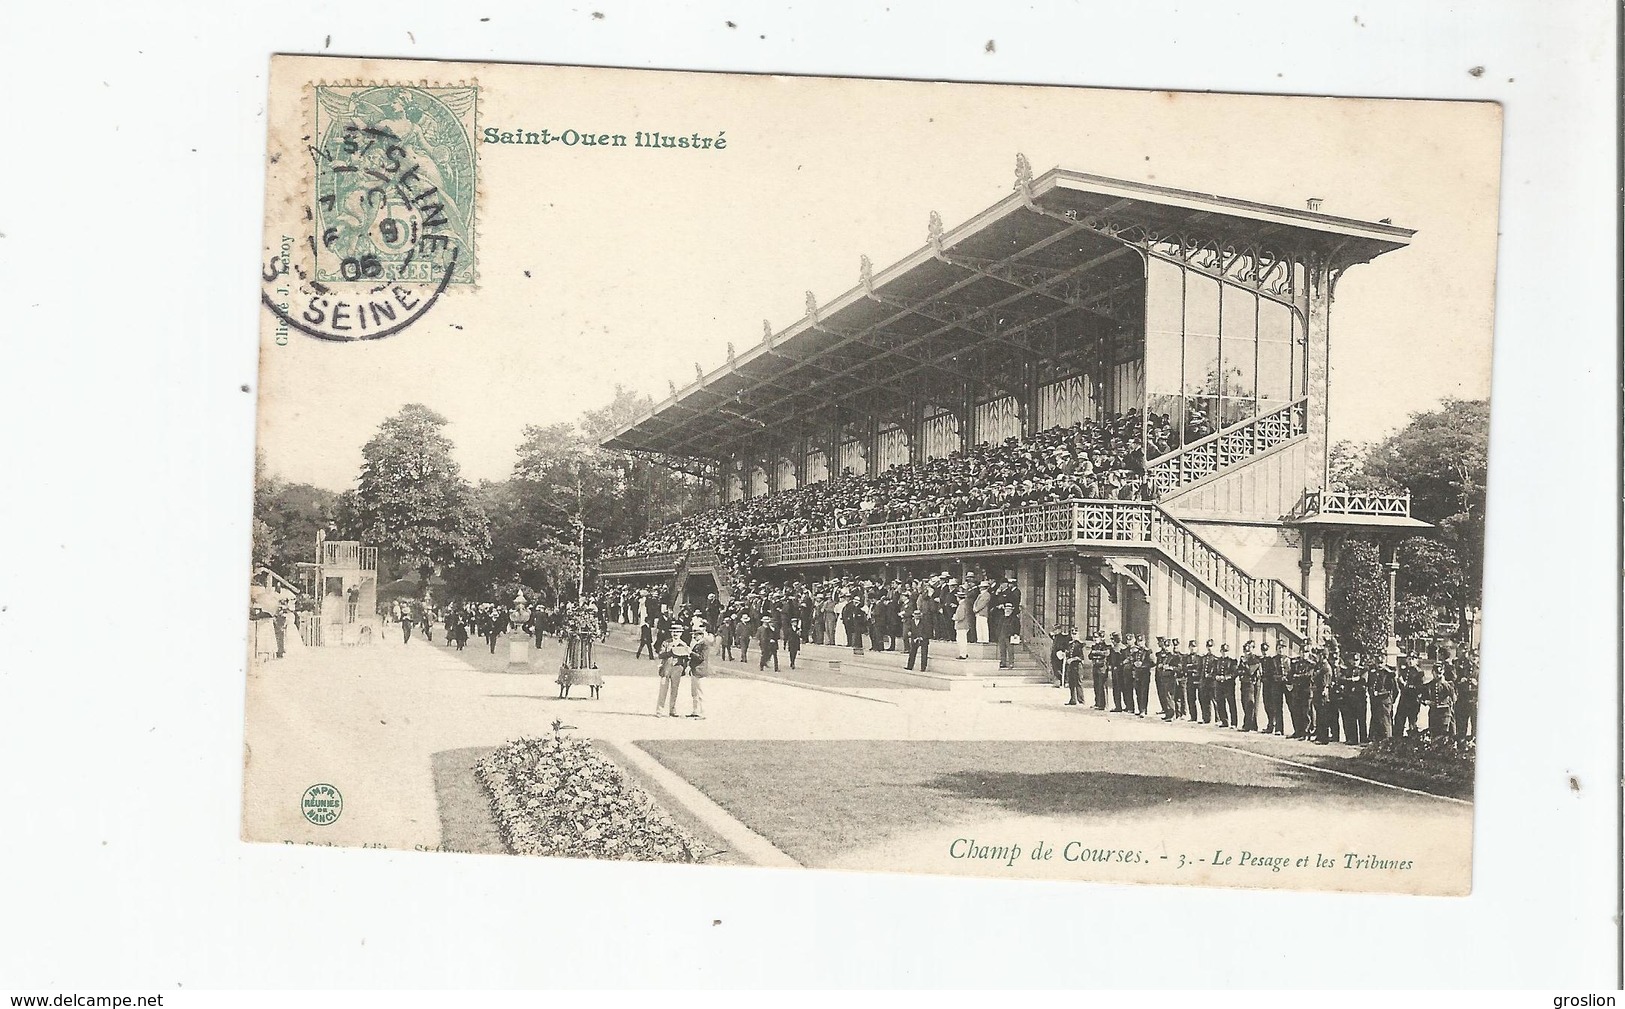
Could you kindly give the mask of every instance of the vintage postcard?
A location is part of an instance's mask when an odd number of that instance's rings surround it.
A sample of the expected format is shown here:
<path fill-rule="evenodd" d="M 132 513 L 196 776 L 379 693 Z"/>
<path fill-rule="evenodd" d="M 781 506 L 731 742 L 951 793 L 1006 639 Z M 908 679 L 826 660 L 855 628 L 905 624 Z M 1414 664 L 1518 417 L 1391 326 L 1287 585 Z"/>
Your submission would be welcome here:
<path fill-rule="evenodd" d="M 1070 880 L 1456 895 L 1471 891 L 1484 512 L 1502 116 L 1495 104 L 1154 92 L 285 56 L 272 60 L 269 92 L 258 427 L 242 836 L 261 842 Z"/>

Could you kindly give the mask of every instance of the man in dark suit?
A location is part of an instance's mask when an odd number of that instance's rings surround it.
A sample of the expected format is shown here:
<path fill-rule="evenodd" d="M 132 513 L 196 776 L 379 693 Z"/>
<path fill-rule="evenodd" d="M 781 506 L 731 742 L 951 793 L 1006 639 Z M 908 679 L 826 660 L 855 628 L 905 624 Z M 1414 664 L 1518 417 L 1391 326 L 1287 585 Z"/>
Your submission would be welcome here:
<path fill-rule="evenodd" d="M 918 657 L 920 671 L 927 671 L 931 638 L 932 617 L 926 610 L 934 605 L 934 598 L 923 593 L 916 608 L 905 614 L 904 624 L 907 643 L 907 656 L 906 669 L 913 670 Z"/>
<path fill-rule="evenodd" d="M 1021 593 L 1014 580 L 1007 578 L 994 593 L 993 606 L 998 616 L 998 623 L 993 632 L 998 645 L 999 669 L 1010 669 L 1015 667 L 1015 656 L 1012 638 L 1020 633 L 1019 615 L 1020 611 Z"/>
<path fill-rule="evenodd" d="M 791 616 L 782 631 L 782 637 L 788 656 L 790 669 L 796 669 L 796 663 L 801 641 L 802 622 L 799 616 Z"/>
<path fill-rule="evenodd" d="M 771 616 L 764 618 L 757 631 L 757 640 L 759 647 L 759 670 L 765 671 L 770 660 L 775 672 L 779 671 L 778 652 L 778 629 L 775 621 Z"/>

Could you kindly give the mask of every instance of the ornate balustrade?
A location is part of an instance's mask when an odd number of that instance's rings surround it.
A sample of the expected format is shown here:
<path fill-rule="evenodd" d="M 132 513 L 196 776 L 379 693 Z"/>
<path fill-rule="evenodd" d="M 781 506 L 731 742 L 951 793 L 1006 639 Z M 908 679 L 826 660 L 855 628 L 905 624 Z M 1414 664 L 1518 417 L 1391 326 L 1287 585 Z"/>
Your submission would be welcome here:
<path fill-rule="evenodd" d="M 829 564 L 996 551 L 1033 546 L 1138 547 L 1156 549 L 1238 609 L 1257 620 L 1280 622 L 1305 640 L 1317 640 L 1323 615 L 1308 600 L 1277 580 L 1252 577 L 1155 503 L 1111 500 L 1046 503 L 1008 511 L 986 511 L 957 516 L 943 516 L 825 531 L 759 546 L 767 565 Z"/>
<path fill-rule="evenodd" d="M 1040 504 L 1014 510 L 991 510 L 952 516 L 938 516 L 824 531 L 760 545 L 765 564 L 780 565 L 880 560 L 952 553 L 964 554 L 1048 544 L 1071 544 L 1081 539 L 1105 543 L 1146 542 L 1154 505 L 1146 502 L 1116 501 L 1073 501 Z"/>
<path fill-rule="evenodd" d="M 607 558 L 600 558 L 598 567 L 601 574 L 614 577 L 618 576 L 671 574 L 675 572 L 686 551 L 670 551 L 664 552 Z"/>
<path fill-rule="evenodd" d="M 1300 510 L 1303 515 L 1358 515 L 1410 517 L 1411 498 L 1409 491 L 1398 493 L 1340 490 L 1305 491 Z"/>
<path fill-rule="evenodd" d="M 323 567 L 339 569 L 359 569 L 365 571 L 377 569 L 378 547 L 364 547 L 357 541 L 325 540 L 322 544 L 321 563 Z"/>
<path fill-rule="evenodd" d="M 1218 472 L 1222 468 L 1247 459 L 1305 433 L 1307 400 L 1302 399 L 1246 420 L 1204 437 L 1149 462 L 1146 469 L 1147 477 L 1159 496 Z"/>
<path fill-rule="evenodd" d="M 687 554 L 689 571 L 706 572 L 716 568 L 714 551 L 695 549 L 687 551 L 674 551 L 609 558 L 601 558 L 598 563 L 599 572 L 605 576 L 618 577 L 641 575 L 672 575 Z"/>
<path fill-rule="evenodd" d="M 1323 615 L 1308 600 L 1277 580 L 1251 576 L 1155 503 L 1111 500 L 1078 500 L 949 516 L 940 516 L 824 531 L 759 545 L 764 564 L 771 566 L 817 565 L 998 552 L 1041 546 L 1132 548 L 1157 551 L 1255 621 L 1281 623 L 1306 641 L 1318 641 Z M 604 575 L 671 574 L 677 570 L 684 553 L 674 552 L 602 560 L 600 569 Z M 688 571 L 716 570 L 714 553 L 696 550 L 689 552 Z"/>

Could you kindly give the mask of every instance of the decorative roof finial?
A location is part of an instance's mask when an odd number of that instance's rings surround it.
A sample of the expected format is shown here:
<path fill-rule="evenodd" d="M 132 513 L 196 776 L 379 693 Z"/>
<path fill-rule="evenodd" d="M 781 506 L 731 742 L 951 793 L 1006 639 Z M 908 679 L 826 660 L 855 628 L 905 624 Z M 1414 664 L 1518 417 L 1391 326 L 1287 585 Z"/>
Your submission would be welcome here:
<path fill-rule="evenodd" d="M 731 340 L 726 343 L 726 357 L 728 365 L 731 367 L 735 364 L 736 356 L 735 347 Z"/>
<path fill-rule="evenodd" d="M 705 376 L 701 365 L 696 361 L 694 365 L 696 377 L 696 381 L 703 384 Z"/>
<path fill-rule="evenodd" d="M 819 321 L 818 307 L 814 293 L 808 289 L 805 294 L 806 317 L 815 327 Z"/>
<path fill-rule="evenodd" d="M 670 397 L 675 400 L 677 397 L 678 392 L 676 387 L 674 381 L 668 378 L 668 389 Z"/>
<path fill-rule="evenodd" d="M 869 257 L 865 254 L 860 256 L 860 282 L 866 294 L 873 295 L 872 270 L 872 263 Z"/>
<path fill-rule="evenodd" d="M 941 254 L 943 250 L 943 223 L 939 214 L 933 210 L 930 214 L 928 224 L 928 235 L 930 244 L 935 253 Z"/>
<path fill-rule="evenodd" d="M 1031 205 L 1033 201 L 1033 173 L 1030 163 L 1024 154 L 1018 152 L 1016 156 L 1015 181 L 1013 188 L 1020 193 L 1025 203 Z"/>
<path fill-rule="evenodd" d="M 772 327 L 768 320 L 763 319 L 763 329 L 764 335 L 763 340 L 763 344 L 766 349 L 771 350 L 774 345 L 774 335 Z"/>

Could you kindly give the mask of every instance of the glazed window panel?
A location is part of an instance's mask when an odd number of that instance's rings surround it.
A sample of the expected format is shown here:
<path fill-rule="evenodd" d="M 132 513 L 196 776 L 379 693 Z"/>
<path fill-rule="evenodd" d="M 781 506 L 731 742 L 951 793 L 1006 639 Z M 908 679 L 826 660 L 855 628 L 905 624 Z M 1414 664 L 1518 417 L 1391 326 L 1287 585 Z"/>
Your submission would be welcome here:
<path fill-rule="evenodd" d="M 1184 399 L 1176 393 L 1154 393 L 1149 396 L 1146 423 L 1146 458 L 1153 459 L 1179 448 L 1183 444 L 1184 430 Z"/>
<path fill-rule="evenodd" d="M 1185 320 L 1185 358 L 1183 372 L 1183 389 L 1187 396 L 1216 396 L 1219 391 L 1219 310 L 1220 286 L 1216 280 L 1188 271 L 1186 277 Z"/>
<path fill-rule="evenodd" d="M 1177 265 L 1153 258 L 1148 260 L 1145 347 L 1146 387 L 1153 393 L 1177 392 L 1181 387 L 1182 376 L 1184 320 L 1184 271 Z"/>
<path fill-rule="evenodd" d="M 1294 399 L 1294 386 L 1292 369 L 1293 312 L 1284 305 L 1265 299 L 1259 299 L 1258 397 L 1264 402 L 1279 405 Z"/>

